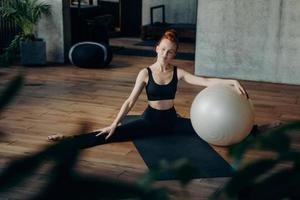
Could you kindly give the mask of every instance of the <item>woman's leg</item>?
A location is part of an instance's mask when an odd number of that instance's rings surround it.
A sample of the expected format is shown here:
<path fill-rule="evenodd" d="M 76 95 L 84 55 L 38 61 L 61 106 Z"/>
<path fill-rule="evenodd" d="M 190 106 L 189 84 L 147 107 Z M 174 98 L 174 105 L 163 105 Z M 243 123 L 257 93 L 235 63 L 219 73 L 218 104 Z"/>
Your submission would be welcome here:
<path fill-rule="evenodd" d="M 189 118 L 186 118 L 178 117 L 175 124 L 174 125 L 173 129 L 173 133 L 178 134 L 183 134 L 181 133 L 188 134 L 197 134 L 194 130 L 192 126 L 191 121 Z M 251 128 L 250 134 L 254 135 L 255 136 L 270 129 L 275 128 L 281 125 L 282 123 L 279 121 L 274 121 L 273 123 L 261 125 L 253 125 L 252 130 Z"/>
<path fill-rule="evenodd" d="M 171 131 L 175 134 L 196 134 L 196 133 L 193 128 L 191 122 L 192 121 L 188 118 L 178 117 L 175 121 L 173 128 L 173 131 Z"/>
<path fill-rule="evenodd" d="M 105 139 L 106 135 L 95 136 L 99 133 L 97 132 L 92 132 L 84 134 L 72 136 L 66 137 L 68 136 L 65 136 L 61 139 L 68 140 L 72 140 L 80 146 L 80 148 L 87 148 L 102 144 L 120 141 L 125 141 L 134 139 L 140 137 L 144 137 L 150 134 L 151 134 L 151 129 L 152 129 L 150 125 L 144 118 L 140 117 L 139 118 L 131 122 L 123 124 L 117 127 L 113 135 L 109 138 L 107 140 Z"/>

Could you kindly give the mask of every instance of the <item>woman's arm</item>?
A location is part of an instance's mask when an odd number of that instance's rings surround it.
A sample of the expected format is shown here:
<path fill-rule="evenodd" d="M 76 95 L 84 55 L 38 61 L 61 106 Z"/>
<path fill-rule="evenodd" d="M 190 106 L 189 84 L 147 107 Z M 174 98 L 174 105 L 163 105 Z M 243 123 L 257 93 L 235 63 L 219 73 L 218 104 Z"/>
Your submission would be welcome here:
<path fill-rule="evenodd" d="M 188 83 L 194 85 L 205 86 L 209 86 L 217 84 L 225 84 L 233 87 L 240 93 L 244 95 L 248 98 L 248 95 L 246 91 L 237 80 L 229 79 L 213 78 L 209 78 L 198 76 L 196 76 L 182 69 L 178 69 L 178 73 L 179 79 L 183 80 Z"/>
<path fill-rule="evenodd" d="M 113 124 L 115 124 L 117 125 L 128 113 L 132 108 L 137 100 L 143 89 L 145 85 L 145 79 L 147 75 L 147 71 L 144 69 L 140 71 L 138 75 L 133 89 L 130 95 L 125 101 L 122 106 L 117 116 L 113 122 Z"/>
<path fill-rule="evenodd" d="M 106 135 L 106 139 L 107 139 L 114 133 L 115 129 L 119 123 L 128 113 L 132 108 L 137 100 L 143 89 L 146 83 L 145 82 L 148 73 L 146 69 L 142 69 L 139 73 L 136 79 L 136 81 L 133 89 L 130 95 L 125 101 L 122 106 L 118 114 L 112 124 L 108 127 L 98 130 L 99 132 L 100 133 L 96 135 L 98 136 L 102 134 L 108 133 L 107 137 Z"/>

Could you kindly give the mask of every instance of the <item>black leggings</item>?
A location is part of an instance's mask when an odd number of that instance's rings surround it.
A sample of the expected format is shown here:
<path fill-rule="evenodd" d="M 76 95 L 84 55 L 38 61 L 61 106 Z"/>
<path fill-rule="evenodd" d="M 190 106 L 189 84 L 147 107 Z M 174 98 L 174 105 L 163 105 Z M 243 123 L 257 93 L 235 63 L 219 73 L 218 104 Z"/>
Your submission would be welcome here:
<path fill-rule="evenodd" d="M 145 110 L 143 114 L 136 119 L 130 122 L 125 122 L 120 125 L 116 129 L 114 133 L 109 139 L 105 140 L 106 135 L 101 135 L 96 138 L 96 132 L 89 133 L 81 135 L 70 137 L 69 139 L 81 140 L 81 148 L 85 148 L 107 143 L 121 141 L 125 141 L 152 136 L 159 134 L 195 134 L 195 133 L 192 127 L 190 119 L 178 117 L 178 116 L 174 107 L 167 110 L 158 110 L 148 106 Z"/>

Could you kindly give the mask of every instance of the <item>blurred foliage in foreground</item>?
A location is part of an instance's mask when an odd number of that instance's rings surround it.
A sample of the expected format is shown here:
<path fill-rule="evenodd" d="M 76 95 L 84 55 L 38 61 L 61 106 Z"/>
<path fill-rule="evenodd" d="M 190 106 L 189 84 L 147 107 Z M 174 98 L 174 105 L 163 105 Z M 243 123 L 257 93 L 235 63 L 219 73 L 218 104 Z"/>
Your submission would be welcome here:
<path fill-rule="evenodd" d="M 75 140 L 65 139 L 53 144 L 38 152 L 28 156 L 12 161 L 4 168 L 0 174 L 0 193 L 8 191 L 30 179 L 43 165 L 52 163 L 51 168 L 46 173 L 49 179 L 41 191 L 31 199 L 123 199 L 140 199 L 159 200 L 169 199 L 168 190 L 165 188 L 154 187 L 153 184 L 160 176 L 163 172 L 171 171 L 176 174 L 183 189 L 185 195 L 184 188 L 191 180 L 193 174 L 197 172 L 196 168 L 188 161 L 183 159 L 170 164 L 163 161 L 158 168 L 150 171 L 138 179 L 134 182 L 128 182 L 110 178 L 90 176 L 81 174 L 74 169 L 76 163 L 81 150 L 80 146 L 84 146 L 86 137 L 79 140 Z M 0 96 L 0 112 L 11 102 L 23 85 L 23 77 L 20 75 L 9 83 Z M 86 133 L 86 125 L 81 126 L 80 134 Z M 179 194 L 178 198 L 182 198 Z"/>
<path fill-rule="evenodd" d="M 53 163 L 52 167 L 47 174 L 49 179 L 45 186 L 33 199 L 145 199 L 153 200 L 157 199 L 162 200 L 171 198 L 167 189 L 152 186 L 156 179 L 163 173 L 170 170 L 176 173 L 183 190 L 183 195 L 179 195 L 177 199 L 189 199 L 188 195 L 184 190 L 191 180 L 192 173 L 200 173 L 186 160 L 180 160 L 171 164 L 164 162 L 156 169 L 150 171 L 134 182 L 129 182 L 101 177 L 83 175 L 77 172 L 74 168 L 81 150 L 80 147 L 87 141 L 81 140 L 63 140 L 47 147 L 41 151 L 31 155 L 10 162 L 0 174 L 0 193 L 8 190 L 24 182 L 33 175 L 41 167 L 49 161 Z M 300 199 L 300 152 L 291 148 L 291 139 L 290 134 L 298 134 L 296 130 L 300 130 L 300 121 L 295 121 L 267 131 L 261 134 L 251 136 L 240 143 L 229 148 L 230 155 L 236 160 L 242 160 L 246 152 L 251 149 L 272 151 L 274 155 L 272 158 L 264 158 L 246 165 L 237 171 L 224 187 L 216 191 L 211 197 L 211 199 L 257 199 Z M 23 77 L 20 75 L 9 83 L 0 96 L 0 112 L 11 102 L 21 88 L 23 83 Z M 86 133 L 86 125 L 82 125 L 80 133 Z"/>
<path fill-rule="evenodd" d="M 245 153 L 249 150 L 256 150 L 269 151 L 273 155 L 268 158 L 264 158 L 247 164 L 237 171 L 227 184 L 221 189 L 215 192 L 211 199 L 238 199 L 253 200 L 262 199 L 266 200 L 289 199 L 300 199 L 300 192 L 299 188 L 300 184 L 300 150 L 293 149 L 291 145 L 291 134 L 299 134 L 300 126 L 300 121 L 294 121 L 269 130 L 256 136 L 251 136 L 240 143 L 229 148 L 229 154 L 236 160 L 242 160 Z"/>

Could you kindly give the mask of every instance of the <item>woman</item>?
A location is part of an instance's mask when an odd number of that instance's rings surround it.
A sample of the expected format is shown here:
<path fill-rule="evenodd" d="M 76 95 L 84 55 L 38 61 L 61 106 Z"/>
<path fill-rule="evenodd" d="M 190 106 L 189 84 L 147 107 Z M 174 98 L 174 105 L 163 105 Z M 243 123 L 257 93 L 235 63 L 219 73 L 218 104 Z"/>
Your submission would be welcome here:
<path fill-rule="evenodd" d="M 193 85 L 206 86 L 217 84 L 225 84 L 233 87 L 242 95 L 248 98 L 247 93 L 238 81 L 215 78 L 206 78 L 193 75 L 188 72 L 173 65 L 172 62 L 176 55 L 178 47 L 178 41 L 175 30 L 167 30 L 164 34 L 156 47 L 157 59 L 155 63 L 148 67 L 143 69 L 138 73 L 134 87 L 130 95 L 123 104 L 117 116 L 110 126 L 96 130 L 92 133 L 89 134 L 90 137 L 88 146 L 91 146 L 108 142 L 133 139 L 139 137 L 150 136 L 154 134 L 185 132 L 194 132 L 189 119 L 181 118 L 177 116 L 174 106 L 174 101 L 177 88 L 177 83 L 179 79 Z M 148 106 L 141 117 L 129 123 L 119 125 L 132 108 L 144 88 L 145 88 L 148 99 Z M 54 135 L 47 138 L 50 140 L 62 139 L 62 135 Z"/>

